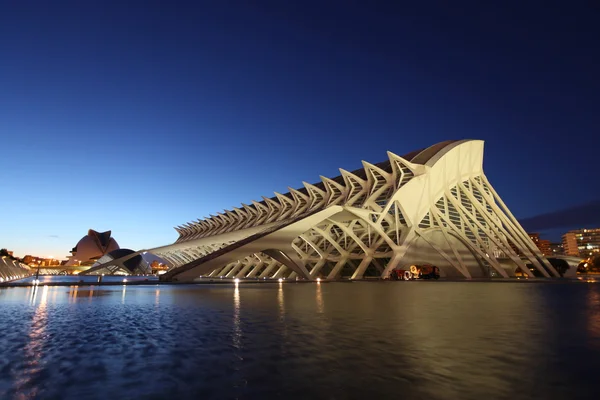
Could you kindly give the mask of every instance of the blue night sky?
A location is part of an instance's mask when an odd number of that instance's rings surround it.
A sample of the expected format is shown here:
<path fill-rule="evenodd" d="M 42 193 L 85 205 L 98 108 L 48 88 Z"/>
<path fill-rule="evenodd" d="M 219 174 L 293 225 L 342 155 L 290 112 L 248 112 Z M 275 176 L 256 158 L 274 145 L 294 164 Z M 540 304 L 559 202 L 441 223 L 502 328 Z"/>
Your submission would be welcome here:
<path fill-rule="evenodd" d="M 486 140 L 485 173 L 518 218 L 528 218 L 600 199 L 598 168 L 600 113 L 599 12 L 590 2 L 468 2 L 428 2 L 399 6 L 403 2 L 251 1 L 158 2 L 154 1 L 5 1 L 0 4 L 0 131 L 2 139 L 0 174 L 2 179 L 0 245 L 23 255 L 64 257 L 88 229 L 109 230 L 122 247 L 140 249 L 171 243 L 178 237 L 172 227 L 246 202 L 319 180 L 319 175 L 336 176 L 339 168 L 359 169 L 361 160 L 384 161 L 387 149 L 400 155 L 449 139 L 473 138 Z"/>

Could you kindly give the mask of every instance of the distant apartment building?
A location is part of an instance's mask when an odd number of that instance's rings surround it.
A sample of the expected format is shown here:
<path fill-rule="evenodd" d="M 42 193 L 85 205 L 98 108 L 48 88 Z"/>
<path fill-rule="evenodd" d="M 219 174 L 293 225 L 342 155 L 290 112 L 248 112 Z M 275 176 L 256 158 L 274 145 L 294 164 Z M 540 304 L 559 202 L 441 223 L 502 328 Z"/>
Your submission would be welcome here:
<path fill-rule="evenodd" d="M 562 240 L 565 255 L 588 257 L 596 253 L 600 252 L 600 228 L 593 229 L 582 229 L 570 231 L 563 235 Z"/>
<path fill-rule="evenodd" d="M 558 253 L 553 253 L 551 248 L 551 244 L 549 240 L 540 239 L 540 233 L 527 233 L 528 236 L 544 256 L 554 255 Z M 522 256 L 524 255 L 522 250 L 513 243 L 510 244 L 513 250 L 517 255 Z"/>
<path fill-rule="evenodd" d="M 61 261 L 56 259 L 52 259 L 34 256 L 30 255 L 26 255 L 23 259 L 23 263 L 28 265 L 31 266 L 54 266 L 61 265 Z"/>
<path fill-rule="evenodd" d="M 551 244 L 549 240 L 541 239 L 540 238 L 540 234 L 538 233 L 530 233 L 528 234 L 530 238 L 536 245 L 543 255 L 548 256 L 554 255 L 553 254 L 553 252 L 551 248 Z"/>

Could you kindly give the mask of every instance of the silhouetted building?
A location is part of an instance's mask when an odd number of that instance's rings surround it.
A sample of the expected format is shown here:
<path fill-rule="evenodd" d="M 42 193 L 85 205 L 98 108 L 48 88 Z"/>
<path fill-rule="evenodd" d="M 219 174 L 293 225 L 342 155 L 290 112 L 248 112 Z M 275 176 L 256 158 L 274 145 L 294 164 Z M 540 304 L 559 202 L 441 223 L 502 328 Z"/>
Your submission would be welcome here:
<path fill-rule="evenodd" d="M 562 243 L 551 243 L 550 246 L 551 252 L 552 250 L 552 255 L 564 255 L 564 247 Z"/>

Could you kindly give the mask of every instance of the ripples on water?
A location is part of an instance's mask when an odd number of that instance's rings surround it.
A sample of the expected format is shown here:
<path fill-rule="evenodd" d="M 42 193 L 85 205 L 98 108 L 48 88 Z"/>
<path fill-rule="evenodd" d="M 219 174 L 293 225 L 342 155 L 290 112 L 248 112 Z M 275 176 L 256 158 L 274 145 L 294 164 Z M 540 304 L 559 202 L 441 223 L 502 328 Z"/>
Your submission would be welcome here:
<path fill-rule="evenodd" d="M 355 283 L 210 285 L 5 288 L 0 290 L 0 398 L 34 399 L 242 398 L 355 399 L 368 398 L 437 399 L 551 399 L 600 398 L 597 381 L 600 370 L 600 284 L 455 283 L 451 282 L 359 282 Z"/>

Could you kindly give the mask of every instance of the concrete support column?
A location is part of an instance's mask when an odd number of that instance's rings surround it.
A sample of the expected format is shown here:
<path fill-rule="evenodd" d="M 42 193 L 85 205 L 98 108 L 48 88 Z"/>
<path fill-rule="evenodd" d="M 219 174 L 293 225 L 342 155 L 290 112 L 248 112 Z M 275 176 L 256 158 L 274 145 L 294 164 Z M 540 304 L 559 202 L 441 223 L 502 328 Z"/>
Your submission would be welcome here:
<path fill-rule="evenodd" d="M 283 274 L 287 271 L 288 271 L 288 267 L 285 265 L 281 265 L 281 266 L 273 276 L 274 279 L 278 279 L 278 278 L 282 277 Z"/>
<path fill-rule="evenodd" d="M 259 275 L 259 278 L 263 278 L 268 276 L 271 271 L 276 267 L 278 263 L 276 260 L 272 260 L 264 271 Z"/>
<path fill-rule="evenodd" d="M 405 254 L 407 250 L 402 250 L 394 249 L 394 254 L 390 260 L 390 261 L 381 276 L 382 278 L 386 278 L 390 275 L 391 271 L 395 269 L 398 265 L 401 259 Z"/>
<path fill-rule="evenodd" d="M 364 274 L 366 270 L 370 264 L 373 258 L 372 256 L 368 255 L 367 254 L 360 263 L 358 267 L 355 271 L 351 278 L 352 279 L 362 279 Z"/>
<path fill-rule="evenodd" d="M 324 265 L 326 261 L 326 260 L 324 257 L 317 262 L 310 272 L 310 275 L 312 279 L 315 279 L 317 275 L 320 270 Z"/>
<path fill-rule="evenodd" d="M 330 273 L 327 277 L 328 280 L 332 280 L 337 278 L 341 270 L 346 263 L 346 262 L 348 258 L 346 257 L 342 257 L 336 264 Z"/>
<path fill-rule="evenodd" d="M 255 277 L 258 272 L 266 262 L 262 261 L 255 266 L 251 268 L 250 272 L 246 274 L 246 277 L 249 278 Z"/>
<path fill-rule="evenodd" d="M 226 275 L 227 278 L 235 278 L 239 270 L 243 269 L 245 267 L 243 261 L 238 261 L 236 264 Z"/>
<path fill-rule="evenodd" d="M 258 266 L 262 266 L 264 262 L 256 260 L 257 262 L 250 263 L 242 268 L 236 275 L 235 277 L 238 278 L 242 278 L 246 277 L 248 271 L 252 268 Z"/>

